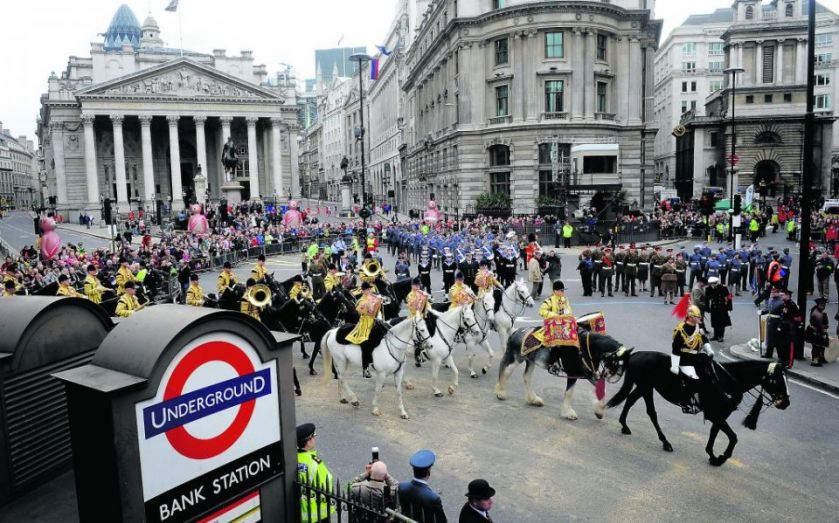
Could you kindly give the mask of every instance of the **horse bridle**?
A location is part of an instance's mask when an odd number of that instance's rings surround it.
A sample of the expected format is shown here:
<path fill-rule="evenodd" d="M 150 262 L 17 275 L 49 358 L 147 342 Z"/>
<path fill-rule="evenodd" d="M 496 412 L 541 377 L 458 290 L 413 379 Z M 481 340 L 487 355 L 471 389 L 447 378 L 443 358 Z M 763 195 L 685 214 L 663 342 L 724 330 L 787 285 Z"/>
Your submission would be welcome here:
<path fill-rule="evenodd" d="M 473 327 L 477 328 L 477 321 L 471 325 L 465 322 L 465 307 L 461 307 L 460 314 L 460 324 L 457 329 L 454 329 L 453 326 L 443 321 L 441 317 L 437 317 L 437 321 L 441 323 L 450 329 L 454 331 L 456 335 L 460 328 L 465 327 L 468 331 Z M 452 344 L 441 335 L 440 337 L 444 342 L 448 348 L 448 352 L 447 357 L 453 352 L 453 348 Z"/>
<path fill-rule="evenodd" d="M 521 303 L 521 309 L 515 314 L 511 314 L 507 308 L 504 303 L 504 299 L 506 292 L 502 292 L 501 308 L 513 321 L 524 311 L 527 306 L 527 297 L 524 298 L 523 299 L 519 289 L 518 284 L 516 284 L 515 303 Z"/>
<path fill-rule="evenodd" d="M 398 364 L 396 372 L 398 372 L 404 364 L 407 357 L 407 351 L 403 356 L 401 360 L 394 355 L 389 337 L 391 336 L 401 343 L 407 346 L 411 346 L 411 339 L 418 330 L 415 323 L 415 319 L 412 317 L 411 322 L 412 329 L 407 341 L 400 338 L 389 328 L 383 340 L 387 349 L 388 353 Z M 430 334 L 429 336 L 416 340 L 418 344 L 423 344 L 431 338 Z"/>
<path fill-rule="evenodd" d="M 480 301 L 481 308 L 483 309 L 485 316 L 485 320 L 482 326 L 479 325 L 477 319 L 477 314 L 475 325 L 482 327 L 479 329 L 482 334 L 482 339 L 478 342 L 481 343 L 487 338 L 488 332 L 487 326 L 489 325 L 490 321 L 490 314 L 491 308 L 487 308 L 487 307 L 482 298 Z"/>

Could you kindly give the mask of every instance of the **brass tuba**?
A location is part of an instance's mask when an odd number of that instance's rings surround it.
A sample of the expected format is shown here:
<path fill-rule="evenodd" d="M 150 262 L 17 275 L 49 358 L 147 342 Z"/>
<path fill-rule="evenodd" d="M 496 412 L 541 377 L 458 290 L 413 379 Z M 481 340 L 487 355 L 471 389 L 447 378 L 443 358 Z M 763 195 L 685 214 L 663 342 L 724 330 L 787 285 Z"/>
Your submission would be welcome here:
<path fill-rule="evenodd" d="M 265 284 L 255 284 L 250 290 L 246 298 L 249 303 L 255 307 L 259 308 L 263 308 L 270 304 L 272 300 L 272 292 L 269 286 Z"/>
<path fill-rule="evenodd" d="M 365 276 L 371 280 L 377 279 L 382 273 L 382 269 L 378 262 L 374 260 L 370 260 L 367 264 L 362 265 L 361 271 Z"/>

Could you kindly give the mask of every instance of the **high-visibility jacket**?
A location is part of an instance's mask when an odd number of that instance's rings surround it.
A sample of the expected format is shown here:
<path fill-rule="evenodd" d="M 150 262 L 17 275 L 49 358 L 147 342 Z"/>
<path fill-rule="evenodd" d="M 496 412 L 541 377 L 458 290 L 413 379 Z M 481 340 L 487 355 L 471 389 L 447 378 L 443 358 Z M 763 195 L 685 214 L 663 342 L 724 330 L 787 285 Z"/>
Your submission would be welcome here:
<path fill-rule="evenodd" d="M 789 220 L 786 225 L 786 229 L 788 233 L 794 232 L 796 225 L 794 220 Z"/>
<path fill-rule="evenodd" d="M 297 479 L 301 486 L 300 504 L 301 508 L 301 523 L 312 523 L 329 520 L 330 516 L 335 510 L 325 497 L 305 488 L 305 486 L 311 486 L 331 493 L 333 485 L 333 478 L 326 465 L 317 455 L 317 450 L 304 451 L 300 449 L 297 454 Z"/>
<path fill-rule="evenodd" d="M 562 232 L 563 238 L 571 238 L 573 234 L 573 228 L 574 227 L 569 224 L 567 224 L 562 227 Z"/>
<path fill-rule="evenodd" d="M 750 232 L 759 232 L 759 226 L 760 228 L 759 222 L 758 220 L 753 218 L 749 224 L 749 228 Z"/>

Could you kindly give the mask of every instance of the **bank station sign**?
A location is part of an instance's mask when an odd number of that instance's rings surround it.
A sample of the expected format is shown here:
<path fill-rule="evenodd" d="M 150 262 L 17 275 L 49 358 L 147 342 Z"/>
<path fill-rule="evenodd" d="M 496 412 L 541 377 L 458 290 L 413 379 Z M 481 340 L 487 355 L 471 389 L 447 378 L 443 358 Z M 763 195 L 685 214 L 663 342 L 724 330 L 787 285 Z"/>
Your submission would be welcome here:
<path fill-rule="evenodd" d="M 257 351 L 248 341 L 233 334 L 216 332 L 202 336 L 185 346 L 167 367 L 154 397 L 135 404 L 138 442 L 146 520 L 152 522 L 184 521 L 206 513 L 224 501 L 236 499 L 206 521 L 257 521 L 261 519 L 258 486 L 282 472 L 283 462 L 280 433 L 278 381 L 275 361 L 262 363 Z"/>

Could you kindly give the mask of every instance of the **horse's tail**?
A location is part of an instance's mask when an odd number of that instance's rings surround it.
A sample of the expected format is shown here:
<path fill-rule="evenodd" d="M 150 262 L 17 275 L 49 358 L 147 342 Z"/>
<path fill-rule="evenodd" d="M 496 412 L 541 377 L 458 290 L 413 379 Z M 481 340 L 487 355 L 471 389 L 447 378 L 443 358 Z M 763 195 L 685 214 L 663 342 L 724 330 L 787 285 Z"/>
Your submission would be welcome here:
<path fill-rule="evenodd" d="M 634 385 L 634 382 L 628 373 L 625 372 L 622 386 L 619 390 L 607 403 L 607 408 L 613 408 L 618 406 L 626 400 L 630 393 Z"/>
<path fill-rule="evenodd" d="M 745 427 L 751 430 L 756 430 L 758 419 L 761 413 L 763 405 L 762 397 L 759 396 L 752 407 L 747 415 L 744 419 L 742 423 Z"/>
<path fill-rule="evenodd" d="M 331 335 L 331 331 L 329 331 L 320 339 L 320 347 L 322 355 L 323 363 L 322 381 L 326 384 L 328 384 L 332 375 L 332 367 L 333 357 L 328 342 Z"/>

